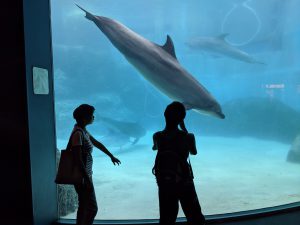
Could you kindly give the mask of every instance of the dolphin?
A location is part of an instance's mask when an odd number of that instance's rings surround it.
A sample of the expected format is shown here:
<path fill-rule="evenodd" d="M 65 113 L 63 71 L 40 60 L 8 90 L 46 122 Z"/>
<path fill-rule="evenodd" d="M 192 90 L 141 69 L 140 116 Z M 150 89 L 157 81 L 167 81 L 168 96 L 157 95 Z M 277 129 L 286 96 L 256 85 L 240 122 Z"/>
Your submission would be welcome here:
<path fill-rule="evenodd" d="M 265 64 L 265 63 L 258 61 L 250 55 L 244 51 L 241 50 L 229 44 L 225 39 L 228 34 L 222 34 L 216 37 L 200 37 L 194 38 L 185 43 L 192 49 L 197 50 L 201 50 L 203 51 L 212 53 L 212 54 L 217 56 L 222 55 L 239 60 L 244 62 L 256 64 Z"/>
<path fill-rule="evenodd" d="M 120 133 L 115 131 L 112 129 L 108 128 L 106 133 L 100 137 L 99 137 L 102 142 L 109 147 L 112 147 L 119 148 L 121 151 L 123 147 L 129 143 L 130 143 L 133 145 L 130 139 L 130 137 L 125 134 Z"/>
<path fill-rule="evenodd" d="M 110 118 L 102 116 L 99 116 L 100 120 L 106 124 L 110 131 L 112 131 L 112 133 L 117 134 L 128 137 L 129 138 L 130 137 L 134 138 L 132 145 L 136 144 L 142 136 L 143 137 L 146 133 L 146 132 L 145 128 L 140 125 L 139 123 L 133 122 L 129 122 L 125 121 L 117 120 Z"/>
<path fill-rule="evenodd" d="M 76 4 L 78 7 L 86 13 L 85 17 L 94 22 L 110 41 L 141 74 L 158 89 L 170 98 L 176 101 L 182 102 L 185 106 L 187 110 L 192 109 L 198 112 L 211 115 L 223 119 L 225 117 L 219 104 L 206 88 L 202 85 L 186 70 L 181 66 L 176 57 L 175 51 L 172 39 L 167 35 L 166 43 L 162 46 L 156 44 L 144 38 L 116 20 L 101 16 L 97 16 L 92 14 Z"/>

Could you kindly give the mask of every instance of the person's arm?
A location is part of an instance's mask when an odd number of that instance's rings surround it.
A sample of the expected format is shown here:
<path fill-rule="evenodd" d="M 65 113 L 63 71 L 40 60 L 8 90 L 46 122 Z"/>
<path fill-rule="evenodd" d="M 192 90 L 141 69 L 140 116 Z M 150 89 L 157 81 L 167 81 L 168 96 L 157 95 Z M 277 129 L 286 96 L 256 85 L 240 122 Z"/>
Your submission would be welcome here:
<path fill-rule="evenodd" d="M 188 134 L 189 150 L 189 151 L 191 155 L 195 155 L 197 154 L 197 150 L 196 145 L 195 138 L 194 134 L 190 133 Z"/>
<path fill-rule="evenodd" d="M 153 145 L 152 150 L 157 150 L 158 149 L 157 144 L 157 137 L 158 133 L 155 133 L 153 136 Z"/>
<path fill-rule="evenodd" d="M 90 139 L 93 145 L 103 152 L 110 157 L 112 162 L 113 162 L 114 166 L 115 164 L 119 165 L 121 163 L 120 160 L 113 156 L 110 152 L 102 143 L 98 141 L 91 135 L 90 134 Z"/>

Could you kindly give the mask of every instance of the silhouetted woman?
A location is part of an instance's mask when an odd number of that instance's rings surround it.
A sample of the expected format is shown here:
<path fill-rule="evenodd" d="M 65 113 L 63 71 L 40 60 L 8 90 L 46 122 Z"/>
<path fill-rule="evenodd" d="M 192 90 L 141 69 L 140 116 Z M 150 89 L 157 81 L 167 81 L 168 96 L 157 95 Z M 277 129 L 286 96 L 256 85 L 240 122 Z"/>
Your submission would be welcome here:
<path fill-rule="evenodd" d="M 153 171 L 153 172 L 156 177 L 158 186 L 160 217 L 160 224 L 165 225 L 175 224 L 178 212 L 180 202 L 181 206 L 189 224 L 201 225 L 205 223 L 205 219 L 201 211 L 201 209 L 195 189 L 193 181 L 193 175 L 190 163 L 187 161 L 189 154 L 196 155 L 197 153 L 195 142 L 195 138 L 193 134 L 188 132 L 185 127 L 184 120 L 186 113 L 184 105 L 179 102 L 174 102 L 168 105 L 164 113 L 166 125 L 164 130 L 157 132 L 153 135 L 153 150 L 158 150 Z M 177 127 L 180 126 L 181 130 Z"/>
<path fill-rule="evenodd" d="M 76 191 L 78 195 L 79 207 L 78 207 L 76 223 L 78 225 L 92 225 L 95 217 L 97 213 L 98 209 L 92 178 L 92 168 L 93 160 L 92 155 L 93 145 L 109 156 L 114 165 L 116 164 L 119 165 L 120 161 L 111 154 L 103 144 L 99 142 L 86 130 L 86 126 L 93 123 L 94 119 L 94 113 L 95 109 L 93 106 L 86 104 L 82 104 L 73 111 L 73 116 L 76 121 L 76 123 L 72 132 L 71 139 L 70 141 L 72 149 L 81 154 L 78 154 L 78 160 L 81 165 L 84 176 L 83 183 L 74 185 Z"/>

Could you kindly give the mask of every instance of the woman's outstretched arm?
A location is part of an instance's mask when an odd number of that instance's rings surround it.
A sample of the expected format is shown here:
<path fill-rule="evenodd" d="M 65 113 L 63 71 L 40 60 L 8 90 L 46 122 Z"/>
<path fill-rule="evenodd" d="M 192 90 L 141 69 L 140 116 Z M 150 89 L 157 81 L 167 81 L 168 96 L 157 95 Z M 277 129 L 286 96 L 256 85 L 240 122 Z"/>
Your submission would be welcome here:
<path fill-rule="evenodd" d="M 90 134 L 90 139 L 93 145 L 103 152 L 111 158 L 111 160 L 115 166 L 116 164 L 119 165 L 121 163 L 120 160 L 113 156 L 113 155 L 102 143 L 98 141 L 91 135 Z"/>

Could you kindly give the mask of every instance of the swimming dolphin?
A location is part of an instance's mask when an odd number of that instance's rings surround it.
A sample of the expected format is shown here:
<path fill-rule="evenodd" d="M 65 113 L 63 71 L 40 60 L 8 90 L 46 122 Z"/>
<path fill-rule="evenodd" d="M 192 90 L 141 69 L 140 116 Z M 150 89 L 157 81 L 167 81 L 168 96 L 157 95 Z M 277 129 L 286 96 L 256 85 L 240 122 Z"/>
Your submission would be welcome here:
<path fill-rule="evenodd" d="M 137 143 L 141 137 L 143 137 L 146 133 L 146 132 L 145 128 L 140 125 L 139 123 L 135 122 L 129 122 L 125 121 L 117 120 L 110 118 L 102 116 L 98 116 L 100 119 L 100 121 L 104 122 L 109 128 L 112 132 L 113 133 L 125 136 L 129 138 L 130 137 L 134 138 L 133 142 L 132 143 L 133 145 Z"/>
<path fill-rule="evenodd" d="M 221 118 L 225 118 L 220 106 L 213 96 L 188 72 L 180 65 L 176 58 L 174 47 L 170 36 L 167 36 L 166 42 L 162 47 L 148 40 L 136 33 L 117 21 L 106 17 L 93 15 L 79 6 L 76 5 L 86 13 L 85 17 L 95 23 L 111 42 L 125 57 L 144 77 L 146 79 L 162 92 L 172 99 L 183 103 L 187 110 L 192 109 L 203 113 L 212 115 Z"/>
<path fill-rule="evenodd" d="M 225 39 L 228 34 L 223 34 L 216 37 L 200 37 L 194 38 L 190 40 L 186 43 L 192 49 L 197 50 L 201 50 L 207 52 L 209 52 L 217 56 L 219 55 L 223 55 L 245 62 L 250 63 L 265 64 L 265 63 L 257 61 L 257 60 L 247 53 L 229 44 Z"/>
<path fill-rule="evenodd" d="M 107 132 L 98 139 L 102 140 L 100 141 L 106 144 L 105 145 L 111 148 L 111 147 L 118 148 L 121 150 L 123 147 L 129 143 L 131 143 L 133 146 L 131 139 L 130 141 L 130 137 L 128 135 L 124 134 L 121 133 L 109 128 L 107 128 Z"/>

